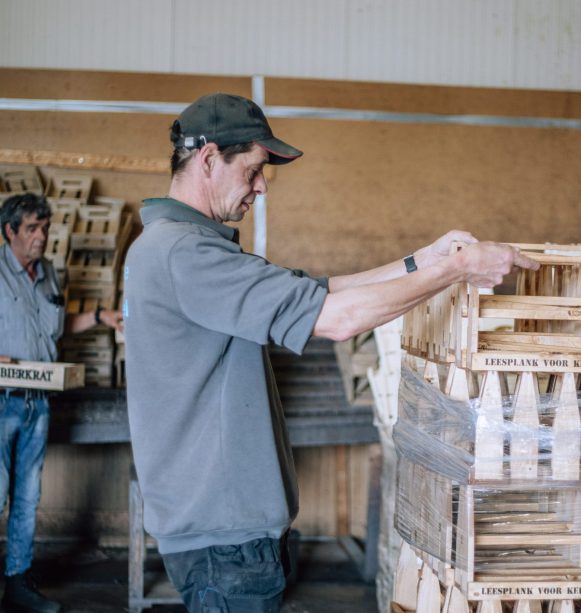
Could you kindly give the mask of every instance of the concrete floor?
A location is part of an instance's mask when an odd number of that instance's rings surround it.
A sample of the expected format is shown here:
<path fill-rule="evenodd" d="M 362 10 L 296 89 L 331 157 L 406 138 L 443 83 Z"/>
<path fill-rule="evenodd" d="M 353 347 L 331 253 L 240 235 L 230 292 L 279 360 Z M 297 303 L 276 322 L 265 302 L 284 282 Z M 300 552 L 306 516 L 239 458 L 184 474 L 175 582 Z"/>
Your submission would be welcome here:
<path fill-rule="evenodd" d="M 34 571 L 42 592 L 61 603 L 66 613 L 120 613 L 128 610 L 127 559 L 127 550 L 119 548 L 100 548 L 59 544 L 39 544 L 36 548 Z M 296 583 L 288 588 L 282 613 L 377 613 L 375 585 L 362 583 L 355 565 L 338 543 L 333 540 L 301 541 L 299 548 L 299 559 Z M 185 607 L 168 605 L 147 609 L 153 613 L 185 613 Z M 161 572 L 162 567 L 160 558 L 153 553 L 148 553 L 148 572 Z"/>

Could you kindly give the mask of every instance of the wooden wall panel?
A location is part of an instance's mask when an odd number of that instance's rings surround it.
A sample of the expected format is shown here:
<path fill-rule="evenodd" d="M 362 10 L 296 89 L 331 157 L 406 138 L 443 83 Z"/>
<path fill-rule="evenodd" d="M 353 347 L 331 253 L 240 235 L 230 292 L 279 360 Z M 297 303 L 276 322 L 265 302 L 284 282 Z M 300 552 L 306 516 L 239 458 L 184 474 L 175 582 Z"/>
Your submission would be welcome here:
<path fill-rule="evenodd" d="M 251 79 L 240 77 L 224 77 L 186 74 L 137 73 L 103 71 L 50 70 L 9 68 L 0 68 L 0 97 L 9 98 L 96 100 L 179 102 L 189 103 L 199 96 L 215 91 L 223 91 L 247 97 L 251 96 Z"/>
<path fill-rule="evenodd" d="M 581 131 L 570 130 L 399 124 L 300 120 L 277 120 L 274 124 L 291 142 L 305 151 L 304 158 L 278 170 L 269 192 L 268 225 L 269 256 L 277 262 L 309 270 L 316 274 L 356 272 L 401 257 L 454 227 L 469 230 L 481 239 L 523 242 L 581 242 L 579 207 L 581 200 L 581 174 L 578 170 L 578 161 L 581 157 Z"/>
<path fill-rule="evenodd" d="M 267 78 L 265 82 L 266 104 L 272 105 L 334 108 L 392 112 L 445 114 L 575 118 L 581 117 L 581 92 L 551 91 L 423 85 L 412 85 L 393 83 L 353 82 L 323 80 Z"/>

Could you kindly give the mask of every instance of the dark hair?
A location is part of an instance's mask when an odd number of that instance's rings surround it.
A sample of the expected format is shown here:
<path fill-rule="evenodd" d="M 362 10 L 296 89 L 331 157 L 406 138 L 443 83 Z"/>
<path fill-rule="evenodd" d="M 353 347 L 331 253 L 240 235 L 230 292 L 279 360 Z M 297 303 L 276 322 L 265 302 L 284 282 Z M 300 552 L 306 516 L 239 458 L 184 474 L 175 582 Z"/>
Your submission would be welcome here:
<path fill-rule="evenodd" d="M 50 207 L 44 196 L 40 196 L 30 193 L 25 193 L 9 197 L 4 203 L 0 209 L 0 219 L 2 235 L 8 244 L 10 241 L 7 235 L 6 226 L 8 223 L 13 232 L 17 233 L 25 216 L 36 214 L 38 220 L 50 219 L 52 214 Z"/>
<path fill-rule="evenodd" d="M 171 157 L 171 173 L 172 177 L 180 173 L 183 169 L 196 150 L 191 150 L 185 147 L 175 147 Z M 252 148 L 254 143 L 249 142 L 225 146 L 219 146 L 218 148 L 224 159 L 225 163 L 230 164 L 236 154 L 249 152 Z M 171 128 L 171 132 L 170 139 L 174 144 L 177 143 L 181 133 L 179 126 L 179 122 L 174 122 Z"/>

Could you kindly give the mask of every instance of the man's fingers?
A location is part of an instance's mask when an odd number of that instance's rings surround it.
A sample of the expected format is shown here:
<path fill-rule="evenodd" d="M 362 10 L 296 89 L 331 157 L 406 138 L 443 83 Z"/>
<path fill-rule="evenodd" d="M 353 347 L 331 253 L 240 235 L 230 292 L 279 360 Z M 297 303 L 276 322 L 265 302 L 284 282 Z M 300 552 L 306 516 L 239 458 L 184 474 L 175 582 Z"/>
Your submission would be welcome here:
<path fill-rule="evenodd" d="M 515 250 L 514 261 L 514 265 L 519 267 L 528 269 L 533 270 L 538 270 L 540 267 L 540 263 L 528 257 L 523 255 L 519 250 Z"/>
<path fill-rule="evenodd" d="M 451 239 L 455 241 L 462 242 L 468 244 L 476 243 L 479 241 L 471 233 L 464 231 L 451 231 L 452 236 Z"/>

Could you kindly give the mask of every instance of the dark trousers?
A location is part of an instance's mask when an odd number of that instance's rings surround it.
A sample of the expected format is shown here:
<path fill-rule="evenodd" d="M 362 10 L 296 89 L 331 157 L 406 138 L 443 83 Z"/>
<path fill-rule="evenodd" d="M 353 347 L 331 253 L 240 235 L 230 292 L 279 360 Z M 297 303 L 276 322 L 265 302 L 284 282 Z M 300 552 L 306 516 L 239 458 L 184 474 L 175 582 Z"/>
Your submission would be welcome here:
<path fill-rule="evenodd" d="M 163 559 L 166 570 L 173 584 L 180 593 L 189 613 L 278 613 L 282 604 L 283 594 L 286 583 L 285 577 L 290 572 L 286 535 L 279 540 L 268 538 L 256 539 L 240 545 L 207 547 L 203 549 L 163 555 Z"/>

